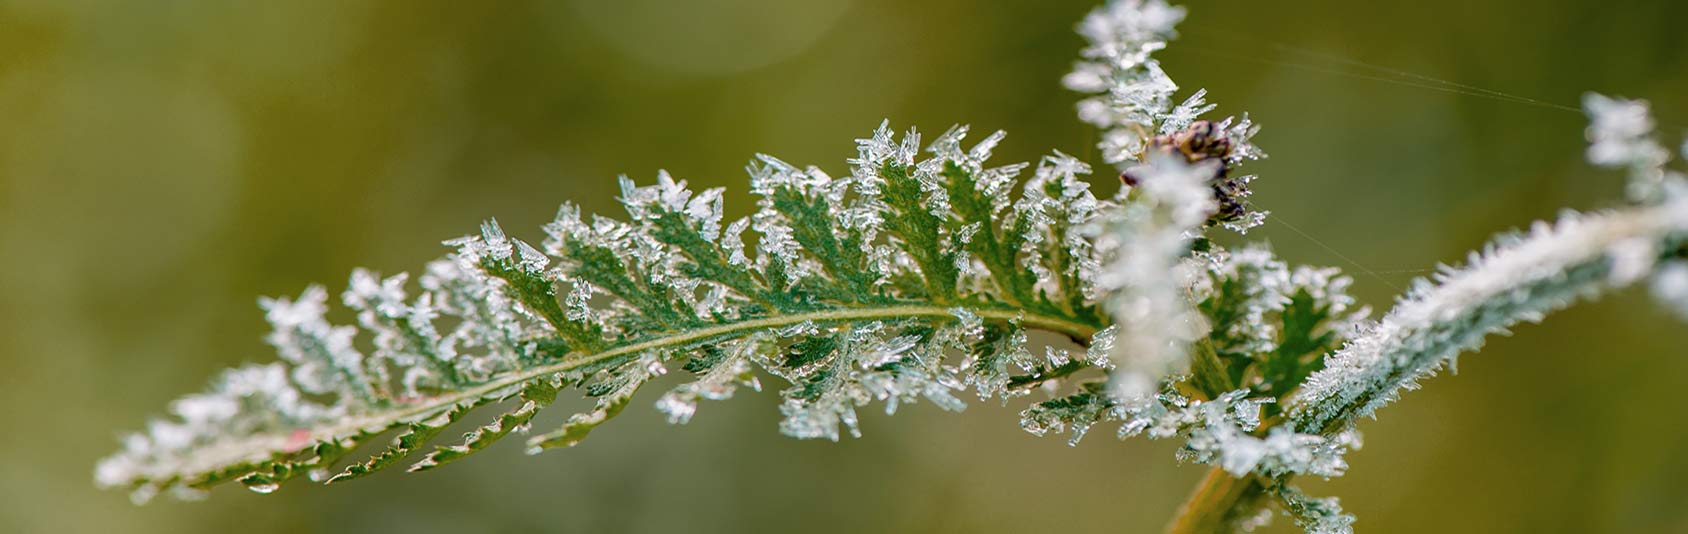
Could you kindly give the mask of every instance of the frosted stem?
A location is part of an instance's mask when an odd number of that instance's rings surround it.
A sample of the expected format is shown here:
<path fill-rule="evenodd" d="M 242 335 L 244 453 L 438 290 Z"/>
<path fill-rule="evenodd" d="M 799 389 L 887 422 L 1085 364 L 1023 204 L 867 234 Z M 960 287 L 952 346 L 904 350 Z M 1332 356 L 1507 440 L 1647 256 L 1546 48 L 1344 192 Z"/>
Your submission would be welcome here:
<path fill-rule="evenodd" d="M 1569 214 L 1556 224 L 1538 223 L 1526 237 L 1503 237 L 1460 269 L 1444 269 L 1436 285 L 1421 279 L 1386 317 L 1326 360 L 1326 368 L 1311 376 L 1290 403 L 1292 428 L 1301 432 L 1331 434 L 1351 426 L 1359 417 L 1367 416 L 1444 365 L 1453 365 L 1458 353 L 1480 347 L 1485 337 L 1523 321 L 1534 322 L 1577 301 L 1630 285 L 1650 273 L 1658 261 L 1688 238 L 1688 198 L 1677 198 L 1662 204 L 1593 215 Z"/>
<path fill-rule="evenodd" d="M 1253 515 L 1266 503 L 1266 488 L 1256 476 L 1240 478 L 1231 475 L 1221 468 L 1215 467 L 1210 470 L 1183 505 L 1166 530 L 1167 534 L 1208 534 L 1232 532 L 1236 523 Z"/>

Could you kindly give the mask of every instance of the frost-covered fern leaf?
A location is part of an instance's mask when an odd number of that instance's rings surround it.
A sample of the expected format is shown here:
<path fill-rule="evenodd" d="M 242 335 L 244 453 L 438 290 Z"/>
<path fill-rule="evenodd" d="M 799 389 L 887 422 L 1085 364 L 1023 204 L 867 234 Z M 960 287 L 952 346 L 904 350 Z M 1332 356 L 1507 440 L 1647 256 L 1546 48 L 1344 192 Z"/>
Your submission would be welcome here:
<path fill-rule="evenodd" d="M 96 469 L 100 486 L 132 488 L 139 501 L 166 489 L 184 495 L 233 479 L 264 493 L 300 475 L 332 484 L 410 461 L 415 471 L 462 459 L 508 434 L 527 431 L 535 414 L 567 390 L 580 389 L 598 403 L 560 428 L 529 438 L 530 451 L 575 444 L 595 427 L 620 412 L 649 380 L 672 370 L 694 378 L 656 400 L 673 423 L 691 420 L 701 399 L 727 399 L 740 388 L 760 389 L 759 372 L 784 380 L 781 430 L 794 437 L 835 439 L 858 432 L 856 408 L 880 400 L 888 411 L 923 398 L 947 409 L 962 409 L 961 390 L 970 388 L 983 398 L 1012 396 L 1096 362 L 1046 360 L 1025 350 L 1026 329 L 1048 330 L 1087 343 L 1106 323 L 1090 281 L 1101 262 L 1090 241 L 1077 233 L 1109 205 L 1089 193 L 1085 165 L 1060 153 L 1043 159 L 1029 180 L 1016 179 L 1027 165 L 985 166 L 1002 133 L 964 148 L 965 127 L 953 129 L 932 142 L 923 158 L 917 132 L 898 139 L 884 125 L 860 144 L 850 175 L 837 178 L 762 155 L 748 167 L 759 210 L 747 219 L 723 221 L 723 190 L 694 191 L 663 173 L 653 186 L 622 181 L 628 218 L 584 217 L 572 204 L 563 206 L 540 248 L 510 237 L 493 221 L 479 235 L 449 241 L 456 251 L 427 267 L 414 288 L 404 274 L 385 278 L 357 270 L 341 300 L 357 314 L 358 327 L 327 323 L 328 292 L 313 286 L 296 299 L 263 300 L 281 362 L 241 367 L 224 373 L 207 392 L 183 398 Z M 428 441 L 481 405 L 512 400 L 512 410 L 471 431 L 457 444 L 426 450 Z M 397 429 L 397 436 L 367 459 L 340 466 L 356 449 Z"/>

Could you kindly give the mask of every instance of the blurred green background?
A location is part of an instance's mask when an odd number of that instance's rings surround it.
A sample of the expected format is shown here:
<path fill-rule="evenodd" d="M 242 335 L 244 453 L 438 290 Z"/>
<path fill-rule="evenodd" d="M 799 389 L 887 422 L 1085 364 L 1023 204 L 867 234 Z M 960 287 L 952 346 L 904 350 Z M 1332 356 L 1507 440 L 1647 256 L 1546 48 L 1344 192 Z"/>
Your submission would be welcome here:
<path fill-rule="evenodd" d="M 1093 133 L 1073 118 L 1074 96 L 1057 85 L 1081 43 L 1070 29 L 1093 2 L 653 1 L 464 2 L 0 0 L 0 406 L 0 532 L 915 532 L 1152 532 L 1165 522 L 1204 469 L 1173 462 L 1174 443 L 1114 442 L 1104 430 L 1075 449 L 1018 431 L 1014 408 L 977 404 L 960 416 L 919 405 L 893 418 L 866 416 L 865 438 L 837 444 L 793 441 L 777 434 L 777 400 L 769 393 L 706 406 L 689 427 L 669 427 L 645 400 L 578 448 L 529 458 L 510 442 L 459 466 L 418 476 L 390 473 L 334 489 L 298 484 L 266 497 L 226 487 L 206 502 L 131 506 L 124 494 L 93 489 L 91 467 L 126 432 L 227 365 L 271 359 L 255 297 L 294 294 L 315 280 L 338 287 L 353 266 L 413 271 L 488 215 L 531 241 L 565 198 L 611 214 L 617 173 L 648 181 L 663 167 L 699 186 L 733 186 L 728 215 L 748 214 L 741 165 L 757 151 L 843 173 L 854 144 L 883 118 L 934 133 L 957 121 L 1011 132 L 998 161 L 1032 160 L 1052 149 L 1092 156 Z M 1283 45 L 1572 106 L 1586 89 L 1652 99 L 1670 138 L 1688 125 L 1688 4 L 1671 0 L 1620 2 L 1430 0 L 1400 4 L 1325 0 L 1290 3 L 1192 1 L 1183 39 L 1162 55 L 1169 71 L 1189 89 L 1207 86 L 1225 114 L 1248 110 L 1265 125 L 1258 199 L 1277 219 L 1257 234 L 1294 262 L 1339 265 L 1354 273 L 1361 299 L 1382 309 L 1417 270 L 1460 258 L 1492 233 L 1570 208 L 1609 206 L 1619 197 L 1619 177 L 1583 166 L 1579 114 L 1365 79 L 1378 72 L 1279 48 Z M 1501 339 L 1364 426 L 1368 447 L 1352 455 L 1352 474 L 1308 489 L 1341 496 L 1365 532 L 1688 532 L 1688 331 L 1636 292 L 1575 309 Z"/>

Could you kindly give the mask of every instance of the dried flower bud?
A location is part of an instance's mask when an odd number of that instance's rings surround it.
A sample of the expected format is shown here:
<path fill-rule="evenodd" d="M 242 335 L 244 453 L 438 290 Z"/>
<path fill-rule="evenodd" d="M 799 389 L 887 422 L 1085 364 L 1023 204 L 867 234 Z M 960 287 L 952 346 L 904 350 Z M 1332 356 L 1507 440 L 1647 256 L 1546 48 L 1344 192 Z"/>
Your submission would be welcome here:
<path fill-rule="evenodd" d="M 1188 164 L 1212 160 L 1221 161 L 1220 165 L 1212 166 L 1214 174 L 1206 181 L 1211 187 L 1218 208 L 1207 222 L 1208 226 L 1241 220 L 1248 215 L 1246 199 L 1250 194 L 1246 179 L 1233 179 L 1228 176 L 1234 144 L 1223 128 L 1209 121 L 1199 120 L 1193 122 L 1184 130 L 1152 137 L 1146 143 L 1145 152 L 1181 156 Z M 1121 182 L 1130 187 L 1139 186 L 1149 170 L 1146 164 L 1130 167 L 1120 175 Z"/>

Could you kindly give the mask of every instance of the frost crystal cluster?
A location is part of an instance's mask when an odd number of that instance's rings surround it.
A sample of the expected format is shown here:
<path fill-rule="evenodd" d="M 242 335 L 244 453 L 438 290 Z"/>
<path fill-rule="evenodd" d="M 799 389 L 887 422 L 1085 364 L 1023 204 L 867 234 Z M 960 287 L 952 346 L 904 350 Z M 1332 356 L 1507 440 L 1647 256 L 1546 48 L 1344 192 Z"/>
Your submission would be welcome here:
<path fill-rule="evenodd" d="M 1360 445 L 1356 423 L 1496 332 L 1617 288 L 1644 284 L 1669 308 L 1688 317 L 1688 180 L 1670 164 L 1644 102 L 1588 96 L 1590 163 L 1627 171 L 1630 204 L 1610 211 L 1565 216 L 1497 239 L 1460 266 L 1419 281 L 1378 321 L 1346 293 L 1352 281 L 1335 269 L 1290 265 L 1261 245 L 1224 248 L 1208 238 L 1215 227 L 1242 233 L 1266 220 L 1249 202 L 1251 176 L 1235 176 L 1239 165 L 1265 156 L 1251 141 L 1259 129 L 1246 117 L 1202 120 L 1214 107 L 1199 89 L 1177 101 L 1178 87 L 1151 55 L 1165 46 L 1186 13 L 1159 0 L 1116 0 L 1090 13 L 1078 29 L 1089 43 L 1065 84 L 1085 94 L 1078 116 L 1102 129 L 1102 158 L 1120 169 L 1120 193 L 1101 199 L 1090 189 L 1088 164 L 1057 151 L 1033 164 L 990 164 L 1001 131 L 969 144 L 967 127 L 956 127 L 926 142 L 913 128 L 898 136 L 885 123 L 858 143 L 846 175 L 759 155 L 747 168 L 756 212 L 742 219 L 725 218 L 725 189 L 697 190 L 663 172 L 648 186 L 621 178 L 625 217 L 589 215 L 566 203 L 535 246 L 488 220 L 477 234 L 445 242 L 452 250 L 413 277 L 355 270 L 339 299 L 357 324 L 329 323 L 330 292 L 314 285 L 298 297 L 261 300 L 280 362 L 226 370 L 205 392 L 184 397 L 95 468 L 99 486 L 128 489 L 138 502 L 163 492 L 189 498 L 227 480 L 267 493 L 298 477 L 334 484 L 404 463 L 415 472 L 462 459 L 513 433 L 525 434 L 528 452 L 575 445 L 655 384 L 678 381 L 650 401 L 674 424 L 696 419 L 702 402 L 769 387 L 780 395 L 781 433 L 800 438 L 860 437 L 858 410 L 923 402 L 959 412 L 969 397 L 1002 402 L 1033 394 L 1042 396 L 1020 412 L 1020 425 L 1032 434 L 1064 434 L 1073 444 L 1104 423 L 1120 437 L 1179 438 L 1178 459 L 1214 466 L 1208 478 L 1170 528 L 1174 532 L 1231 532 L 1264 525 L 1275 506 L 1311 533 L 1349 533 L 1355 520 L 1332 498 L 1309 497 L 1291 483 L 1296 476 L 1338 477 L 1348 469 L 1344 454 Z M 593 401 L 557 428 L 533 431 L 535 414 L 573 391 Z M 490 403 L 506 410 L 458 439 L 440 440 L 443 431 Z M 1071 339 L 1072 345 L 1032 346 L 1033 330 Z"/>

